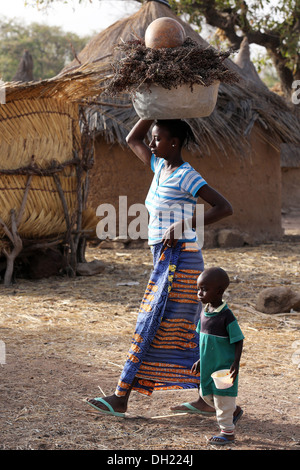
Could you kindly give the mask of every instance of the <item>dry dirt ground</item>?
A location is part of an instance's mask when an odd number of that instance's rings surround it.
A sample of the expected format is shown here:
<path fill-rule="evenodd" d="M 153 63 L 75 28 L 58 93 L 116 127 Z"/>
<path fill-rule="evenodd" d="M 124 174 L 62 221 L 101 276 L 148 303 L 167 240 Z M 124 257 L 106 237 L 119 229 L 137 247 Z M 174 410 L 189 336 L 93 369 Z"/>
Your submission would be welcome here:
<path fill-rule="evenodd" d="M 151 253 L 146 249 L 102 249 L 90 247 L 87 252 L 87 260 L 100 259 L 105 263 L 106 270 L 97 276 L 72 278 L 56 277 L 37 281 L 19 280 L 10 288 L 0 287 L 0 341 L 6 348 L 5 362 L 2 355 L 0 393 L 0 450 L 118 450 L 196 451 L 217 449 L 208 444 L 208 438 L 218 431 L 215 418 L 192 415 L 170 415 L 169 406 L 196 398 L 197 391 L 156 392 L 151 399 L 133 392 L 127 418 L 104 417 L 85 404 L 84 398 L 110 394 L 114 389 L 128 349 L 137 316 L 137 312 L 152 265 Z M 300 450 L 299 415 L 299 370 L 296 358 L 300 348 L 300 314 L 265 315 L 255 310 L 256 296 L 263 287 L 285 285 L 299 291 L 300 269 L 300 236 L 280 242 L 253 247 L 225 249 L 204 249 L 205 266 L 219 265 L 228 271 L 232 281 L 225 298 L 235 312 L 245 336 L 244 349 L 241 362 L 239 394 L 238 402 L 245 411 L 237 426 L 235 443 L 225 448 L 233 450 Z"/>

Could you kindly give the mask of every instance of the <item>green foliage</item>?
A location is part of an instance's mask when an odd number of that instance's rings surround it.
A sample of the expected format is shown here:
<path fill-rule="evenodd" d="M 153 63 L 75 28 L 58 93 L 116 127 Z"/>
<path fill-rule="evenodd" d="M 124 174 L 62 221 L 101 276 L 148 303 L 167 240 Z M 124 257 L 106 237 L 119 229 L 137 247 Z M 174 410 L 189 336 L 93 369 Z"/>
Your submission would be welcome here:
<path fill-rule="evenodd" d="M 74 50 L 77 54 L 83 48 L 89 39 L 80 37 L 73 33 L 66 33 L 59 27 L 52 27 L 36 23 L 26 26 L 14 20 L 0 21 L 0 78 L 5 81 L 10 81 L 16 72 L 22 55 L 25 49 L 32 55 L 34 65 L 33 74 L 35 80 L 50 78 L 58 74 L 66 64 L 74 59 Z"/>
<path fill-rule="evenodd" d="M 259 74 L 261 79 L 269 88 L 273 87 L 277 82 L 278 84 L 278 77 L 276 71 L 270 58 L 265 54 L 261 52 L 257 52 L 256 56 L 252 59 L 254 65 L 255 65 L 256 69 Z"/>

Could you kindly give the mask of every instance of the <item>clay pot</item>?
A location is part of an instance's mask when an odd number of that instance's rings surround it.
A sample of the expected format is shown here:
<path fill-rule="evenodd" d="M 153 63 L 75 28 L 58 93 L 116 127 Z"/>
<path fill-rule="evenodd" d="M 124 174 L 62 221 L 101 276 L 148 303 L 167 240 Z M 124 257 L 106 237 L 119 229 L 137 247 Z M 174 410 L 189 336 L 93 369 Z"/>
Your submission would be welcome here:
<path fill-rule="evenodd" d="M 162 17 L 155 20 L 150 24 L 146 30 L 145 35 L 145 43 L 146 47 L 157 49 L 162 48 L 168 48 L 177 47 L 182 45 L 186 37 L 184 28 L 179 22 L 171 18 L 166 17 Z"/>

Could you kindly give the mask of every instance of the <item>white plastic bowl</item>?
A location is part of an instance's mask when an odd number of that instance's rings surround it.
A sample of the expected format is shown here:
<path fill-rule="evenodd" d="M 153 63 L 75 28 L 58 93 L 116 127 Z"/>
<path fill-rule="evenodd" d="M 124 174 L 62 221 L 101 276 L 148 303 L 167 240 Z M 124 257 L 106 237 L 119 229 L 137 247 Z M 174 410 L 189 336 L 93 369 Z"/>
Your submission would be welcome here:
<path fill-rule="evenodd" d="M 216 371 L 210 376 L 213 378 L 216 388 L 220 389 L 224 389 L 229 388 L 233 385 L 233 380 L 231 376 L 230 375 L 230 370 L 228 369 L 224 369 L 222 370 Z"/>

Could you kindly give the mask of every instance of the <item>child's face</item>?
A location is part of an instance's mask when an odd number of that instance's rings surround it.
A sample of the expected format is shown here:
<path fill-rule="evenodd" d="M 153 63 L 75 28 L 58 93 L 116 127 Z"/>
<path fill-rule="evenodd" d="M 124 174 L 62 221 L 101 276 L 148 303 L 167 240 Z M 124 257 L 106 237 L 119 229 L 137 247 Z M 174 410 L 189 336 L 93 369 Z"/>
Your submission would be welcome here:
<path fill-rule="evenodd" d="M 211 303 L 217 300 L 219 296 L 219 289 L 214 282 L 210 279 L 210 280 L 204 275 L 200 275 L 197 281 L 197 290 L 198 288 L 197 296 L 200 301 L 205 304 L 210 303 Z"/>

